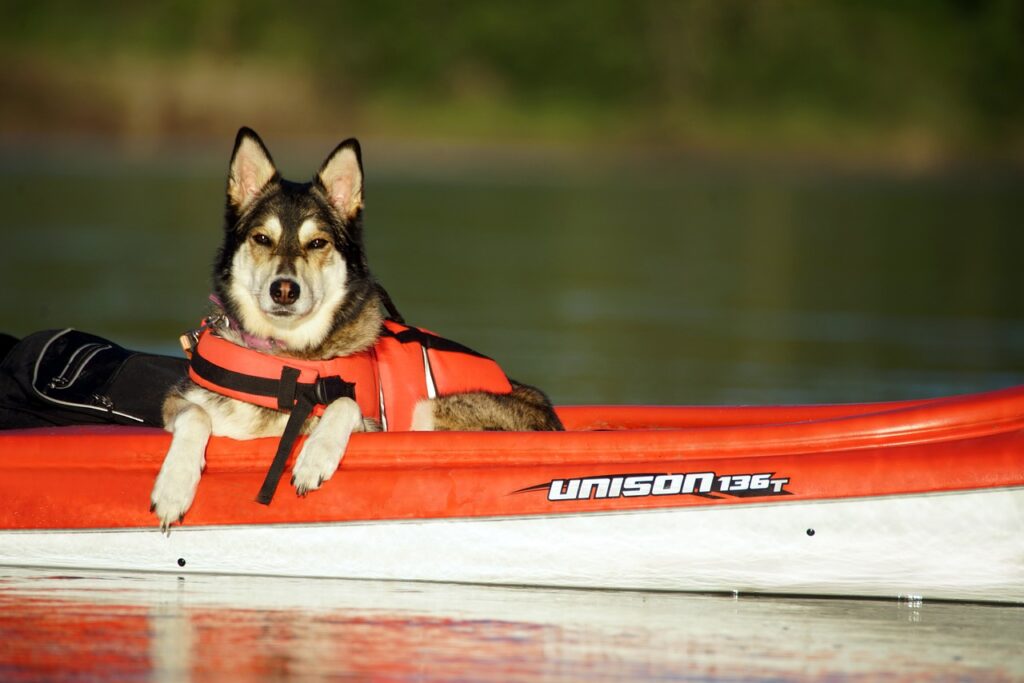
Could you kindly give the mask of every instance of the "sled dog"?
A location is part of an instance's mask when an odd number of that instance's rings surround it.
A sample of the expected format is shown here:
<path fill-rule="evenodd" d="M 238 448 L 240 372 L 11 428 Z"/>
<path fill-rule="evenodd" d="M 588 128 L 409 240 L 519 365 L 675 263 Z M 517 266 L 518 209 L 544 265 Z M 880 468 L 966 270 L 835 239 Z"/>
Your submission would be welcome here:
<path fill-rule="evenodd" d="M 212 310 L 202 330 L 194 335 L 189 378 L 170 391 L 163 404 L 164 427 L 174 435 L 151 494 L 152 507 L 163 530 L 182 520 L 193 502 L 205 463 L 205 448 L 211 435 L 242 439 L 283 435 L 300 406 L 308 412 L 296 430 L 308 435 L 294 463 L 291 480 L 299 496 L 319 488 L 338 468 L 352 432 L 390 430 L 557 430 L 563 428 L 547 397 L 540 390 L 505 378 L 492 361 L 456 343 L 404 323 L 370 270 L 363 241 L 363 172 L 360 145 L 354 138 L 343 141 L 330 153 L 310 183 L 283 180 L 259 135 L 243 127 L 236 138 L 229 168 L 224 232 L 213 273 Z"/>

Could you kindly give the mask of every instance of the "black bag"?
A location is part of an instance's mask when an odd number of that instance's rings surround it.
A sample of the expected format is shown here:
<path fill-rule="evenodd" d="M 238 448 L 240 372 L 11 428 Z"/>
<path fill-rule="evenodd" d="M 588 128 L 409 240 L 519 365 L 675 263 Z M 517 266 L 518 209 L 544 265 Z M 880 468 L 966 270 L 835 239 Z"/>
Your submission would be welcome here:
<path fill-rule="evenodd" d="M 100 337 L 71 329 L 37 332 L 19 341 L 5 335 L 7 353 L 0 364 L 0 429 L 49 426 L 104 424 L 144 425 L 162 427 L 162 402 L 169 390 L 187 375 L 187 359 L 131 351 Z"/>

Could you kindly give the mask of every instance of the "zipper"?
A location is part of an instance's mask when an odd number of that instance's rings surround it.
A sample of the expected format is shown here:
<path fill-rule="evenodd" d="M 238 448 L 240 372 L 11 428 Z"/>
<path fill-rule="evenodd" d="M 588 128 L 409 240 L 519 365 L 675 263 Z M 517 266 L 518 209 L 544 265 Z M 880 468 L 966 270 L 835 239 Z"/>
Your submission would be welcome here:
<path fill-rule="evenodd" d="M 52 379 L 48 385 L 49 388 L 64 388 L 67 384 L 65 377 L 71 366 L 82 351 L 87 348 L 98 345 L 97 343 L 93 342 L 94 343 L 87 344 L 75 350 L 61 371 L 56 377 Z"/>
<path fill-rule="evenodd" d="M 102 351 L 110 349 L 111 345 L 94 342 L 82 346 L 74 352 L 59 375 L 51 380 L 48 384 L 48 388 L 63 390 L 69 388 L 80 376 L 89 361 Z"/>
<path fill-rule="evenodd" d="M 99 394 L 93 394 L 92 401 L 98 406 L 103 408 L 109 412 L 113 413 L 114 403 L 109 397 Z"/>
<path fill-rule="evenodd" d="M 72 328 L 65 328 L 49 339 L 40 352 L 38 356 L 33 370 L 32 383 L 32 388 L 38 397 L 45 401 L 56 404 L 68 406 L 76 408 L 84 408 L 97 411 L 106 412 L 140 423 L 144 424 L 144 420 L 136 416 L 109 408 L 105 408 L 101 406 L 70 402 L 57 399 L 41 392 L 37 387 L 38 378 L 40 366 L 43 357 L 51 345 L 60 337 L 72 331 Z"/>

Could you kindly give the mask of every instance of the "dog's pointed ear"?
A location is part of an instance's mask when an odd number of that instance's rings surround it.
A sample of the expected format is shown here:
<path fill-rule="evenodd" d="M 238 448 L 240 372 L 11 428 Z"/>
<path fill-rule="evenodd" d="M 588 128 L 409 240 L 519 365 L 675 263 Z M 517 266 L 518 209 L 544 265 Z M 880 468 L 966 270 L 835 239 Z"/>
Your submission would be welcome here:
<path fill-rule="evenodd" d="M 324 162 L 317 175 L 317 180 L 334 208 L 346 219 L 354 218 L 363 205 L 363 175 L 361 159 L 361 149 L 358 141 L 354 137 L 341 142 Z"/>
<path fill-rule="evenodd" d="M 246 126 L 238 130 L 230 165 L 227 193 L 229 202 L 241 213 L 278 174 L 269 152 L 257 134 Z"/>

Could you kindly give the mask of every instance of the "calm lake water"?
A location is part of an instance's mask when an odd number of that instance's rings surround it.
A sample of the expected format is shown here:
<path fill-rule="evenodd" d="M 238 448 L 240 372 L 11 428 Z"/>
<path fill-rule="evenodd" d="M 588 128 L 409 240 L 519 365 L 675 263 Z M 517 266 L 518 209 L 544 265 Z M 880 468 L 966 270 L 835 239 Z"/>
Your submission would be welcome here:
<path fill-rule="evenodd" d="M 8 569 L 0 581 L 0 679 L 6 681 L 63 680 L 275 680 L 317 678 L 382 681 L 793 681 L 1020 680 L 1024 675 L 1024 617 L 1020 608 L 959 604 L 712 596 L 290 579 L 46 572 Z"/>
<path fill-rule="evenodd" d="M 557 403 L 759 403 L 865 401 L 976 391 L 1024 382 L 1024 229 L 1024 173 L 970 170 L 923 177 L 825 171 L 805 168 L 557 157 L 458 156 L 440 149 L 409 158 L 383 153 L 366 143 L 366 229 L 371 263 L 409 321 L 432 329 L 499 359 L 512 377 L 543 386 Z M 142 347 L 176 353 L 178 334 L 195 323 L 205 309 L 210 265 L 219 242 L 227 152 L 197 163 L 180 154 L 175 163 L 127 162 L 99 151 L 66 158 L 39 158 L 25 153 L 0 157 L 2 329 L 22 333 L 48 327 L 75 326 Z M 280 162 L 285 177 L 309 178 L 325 153 L 319 148 Z"/>
<path fill-rule="evenodd" d="M 440 148 L 401 153 L 365 144 L 370 261 L 409 321 L 435 330 L 499 359 L 513 377 L 543 386 L 557 403 L 775 403 L 889 400 L 984 390 L 1024 383 L 1024 175 L 976 169 L 921 176 L 831 171 L 805 167 L 496 153 L 477 156 Z M 1008 680 L 1024 678 L 1024 609 L 976 605 L 530 590 L 310 580 L 116 575 L 0 569 L 0 680 L 80 680 L 273 679 L 332 676 L 364 680 Z M 43 328 L 73 326 L 109 336 L 125 345 L 175 354 L 177 335 L 202 315 L 221 224 L 224 158 L 180 153 L 162 161 L 131 161 L 98 149 L 57 156 L 6 150 L 0 156 L 2 330 L 20 334 Z M 327 149 L 280 154 L 269 139 L 286 177 L 309 176 Z"/>

